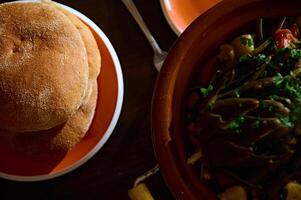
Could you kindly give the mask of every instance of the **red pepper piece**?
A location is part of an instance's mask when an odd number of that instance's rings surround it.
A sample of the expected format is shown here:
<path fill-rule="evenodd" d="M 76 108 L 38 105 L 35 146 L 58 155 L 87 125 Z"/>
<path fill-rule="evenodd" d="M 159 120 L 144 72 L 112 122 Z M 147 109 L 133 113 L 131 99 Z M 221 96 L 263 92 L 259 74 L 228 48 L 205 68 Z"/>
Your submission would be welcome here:
<path fill-rule="evenodd" d="M 296 38 L 289 29 L 279 29 L 281 30 L 277 30 L 275 34 L 275 39 L 276 47 L 279 48 L 284 48 L 289 47 L 291 43 L 297 40 Z"/>

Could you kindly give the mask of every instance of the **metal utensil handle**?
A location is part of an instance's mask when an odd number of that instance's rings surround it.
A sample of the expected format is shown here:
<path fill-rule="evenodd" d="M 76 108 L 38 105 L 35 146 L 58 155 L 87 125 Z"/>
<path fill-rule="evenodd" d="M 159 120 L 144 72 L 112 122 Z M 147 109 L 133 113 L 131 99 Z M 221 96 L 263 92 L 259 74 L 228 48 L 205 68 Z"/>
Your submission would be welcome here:
<path fill-rule="evenodd" d="M 146 25 L 137 8 L 132 0 L 121 0 L 127 8 L 128 10 L 131 14 L 142 30 L 144 34 L 150 43 L 155 53 L 156 52 L 161 53 L 162 51 L 157 43 L 149 30 Z"/>

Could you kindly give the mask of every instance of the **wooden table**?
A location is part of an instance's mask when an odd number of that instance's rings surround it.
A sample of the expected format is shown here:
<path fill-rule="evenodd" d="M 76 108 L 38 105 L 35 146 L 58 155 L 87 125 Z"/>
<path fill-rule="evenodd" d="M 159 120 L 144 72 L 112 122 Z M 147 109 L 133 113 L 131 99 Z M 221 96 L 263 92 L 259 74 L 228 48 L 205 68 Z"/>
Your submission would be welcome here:
<path fill-rule="evenodd" d="M 90 160 L 85 164 L 76 170 L 61 177 L 48 181 L 32 183 L 19 183 L 0 179 L 0 199 L 82 199 L 113 200 L 124 200 L 128 199 L 127 194 L 128 189 L 132 187 L 133 182 L 135 178 L 155 165 L 156 161 L 152 146 L 150 126 L 150 114 L 152 93 L 155 81 L 158 74 L 154 67 L 152 62 L 153 52 L 137 25 L 120 0 L 61 0 L 60 2 L 76 9 L 85 14 L 97 24 L 98 24 L 108 37 L 113 45 L 119 57 L 122 67 L 124 78 L 125 93 L 122 113 L 118 123 L 112 136 L 102 149 Z M 177 38 L 168 25 L 161 10 L 159 0 L 135 0 L 137 6 L 154 36 L 158 41 L 162 48 L 168 50 Z M 159 174 L 152 177 L 146 182 L 157 200 L 168 200 L 173 199 L 161 176 Z M 0 0 L 1 3 L 6 1 Z"/>

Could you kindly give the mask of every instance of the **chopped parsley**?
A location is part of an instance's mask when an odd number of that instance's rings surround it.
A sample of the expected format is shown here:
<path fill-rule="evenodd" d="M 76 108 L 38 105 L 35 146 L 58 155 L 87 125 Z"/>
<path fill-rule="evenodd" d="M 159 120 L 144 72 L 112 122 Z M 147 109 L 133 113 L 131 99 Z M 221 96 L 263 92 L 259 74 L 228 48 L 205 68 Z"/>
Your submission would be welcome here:
<path fill-rule="evenodd" d="M 287 74 L 289 75 L 283 76 L 279 73 L 277 75 L 273 77 L 274 88 L 273 89 L 273 94 L 270 94 L 269 98 L 274 98 L 280 95 L 281 96 L 292 99 L 294 101 L 296 101 L 301 102 L 301 81 L 300 77 L 295 77 L 297 76 L 292 73 Z"/>
<path fill-rule="evenodd" d="M 260 101 L 259 106 L 260 109 L 263 109 L 272 113 L 277 112 L 278 107 L 273 105 L 269 105 L 269 104 L 263 101 Z"/>
<path fill-rule="evenodd" d="M 259 108 L 267 108 L 268 107 L 266 103 L 262 100 L 260 100 L 259 104 Z"/>
<path fill-rule="evenodd" d="M 240 43 L 245 46 L 249 46 L 250 47 L 254 45 L 253 39 L 245 37 L 240 37 Z"/>
<path fill-rule="evenodd" d="M 239 62 L 242 63 L 248 61 L 250 61 L 252 58 L 252 56 L 248 54 L 244 55 L 239 58 Z"/>
<path fill-rule="evenodd" d="M 280 122 L 284 125 L 290 128 L 293 128 L 294 126 L 294 122 L 292 122 L 291 118 L 288 116 L 281 116 L 283 117 L 279 117 Z"/>
<path fill-rule="evenodd" d="M 237 98 L 241 98 L 240 97 L 239 89 L 237 89 L 237 91 L 236 89 L 234 93 Z"/>
<path fill-rule="evenodd" d="M 299 49 L 291 49 L 290 52 L 290 57 L 294 59 L 300 59 L 301 57 L 301 50 Z"/>
<path fill-rule="evenodd" d="M 272 106 L 269 106 L 268 109 L 269 112 L 273 112 L 277 111 L 276 107 Z"/>
<path fill-rule="evenodd" d="M 264 55 L 266 54 L 258 54 L 258 55 L 254 57 L 257 62 L 260 63 L 264 63 L 268 64 L 271 60 L 271 57 L 269 56 Z"/>
<path fill-rule="evenodd" d="M 241 127 L 242 125 L 245 121 L 245 117 L 241 116 L 238 117 L 228 125 L 228 128 L 236 133 L 239 133 L 237 134 L 241 133 Z"/>
<path fill-rule="evenodd" d="M 261 123 L 261 119 L 258 117 L 255 122 L 254 121 L 251 125 L 251 127 L 255 129 L 259 128 Z"/>
<path fill-rule="evenodd" d="M 277 75 L 273 77 L 273 81 L 276 86 L 281 84 L 283 82 L 283 78 L 281 74 L 279 73 L 277 73 Z"/>
<path fill-rule="evenodd" d="M 280 97 L 278 95 L 274 94 L 272 95 L 270 95 L 269 98 L 271 100 L 276 100 Z"/>
<path fill-rule="evenodd" d="M 269 64 L 269 66 L 275 69 L 283 75 L 285 75 L 289 74 L 289 72 L 295 69 L 296 65 L 298 65 L 299 62 L 300 64 L 301 54 L 301 50 L 299 49 L 287 48 L 284 48 L 280 49 L 274 49 L 273 52 L 273 58 Z"/>
<path fill-rule="evenodd" d="M 300 79 L 295 77 L 291 75 L 288 75 L 284 77 L 282 81 L 278 84 L 276 89 L 280 92 L 283 93 L 290 98 L 291 98 L 300 102 L 301 100 L 301 81 Z"/>
<path fill-rule="evenodd" d="M 202 93 L 204 97 L 208 96 L 210 93 L 211 92 L 212 92 L 214 88 L 213 87 L 211 84 L 206 88 L 205 87 L 201 88 L 200 89 L 201 94 Z"/>

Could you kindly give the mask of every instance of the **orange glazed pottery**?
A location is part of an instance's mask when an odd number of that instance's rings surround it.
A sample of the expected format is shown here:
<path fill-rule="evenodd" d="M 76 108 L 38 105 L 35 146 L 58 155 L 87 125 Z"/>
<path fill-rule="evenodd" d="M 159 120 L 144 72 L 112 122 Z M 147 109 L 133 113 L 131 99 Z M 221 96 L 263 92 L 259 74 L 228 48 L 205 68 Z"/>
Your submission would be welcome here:
<path fill-rule="evenodd" d="M 168 186 L 176 199 L 187 200 L 204 200 L 217 199 L 217 195 L 199 178 L 200 176 L 192 166 L 187 164 L 187 148 L 189 144 L 186 134 L 184 119 L 184 106 L 186 95 L 190 81 L 196 72 L 201 70 L 210 58 L 217 53 L 219 46 L 235 36 L 241 33 L 241 30 L 246 28 L 250 22 L 262 17 L 285 16 L 301 16 L 301 1 L 293 0 L 224 0 L 197 18 L 183 33 L 170 51 L 158 78 L 153 98 L 152 111 L 152 135 L 155 151 L 161 172 Z M 203 72 L 202 77 L 205 79 L 210 79 L 209 74 Z"/>

